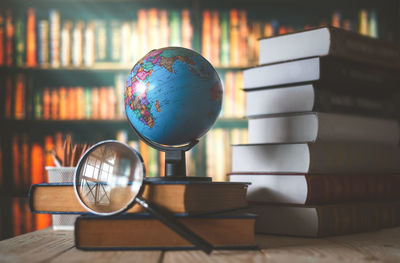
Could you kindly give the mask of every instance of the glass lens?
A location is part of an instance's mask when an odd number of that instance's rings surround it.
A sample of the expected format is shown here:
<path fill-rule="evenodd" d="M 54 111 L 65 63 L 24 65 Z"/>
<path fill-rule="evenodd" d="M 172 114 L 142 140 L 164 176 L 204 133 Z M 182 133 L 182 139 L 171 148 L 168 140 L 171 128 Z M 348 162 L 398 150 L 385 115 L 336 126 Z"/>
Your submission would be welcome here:
<path fill-rule="evenodd" d="M 82 204 L 90 211 L 98 214 L 107 215 L 115 214 L 123 211 L 128 208 L 133 203 L 141 188 L 145 174 L 143 161 L 139 154 L 135 150 L 124 144 L 116 141 L 106 141 L 94 145 L 82 158 L 79 162 L 75 174 L 75 191 Z"/>

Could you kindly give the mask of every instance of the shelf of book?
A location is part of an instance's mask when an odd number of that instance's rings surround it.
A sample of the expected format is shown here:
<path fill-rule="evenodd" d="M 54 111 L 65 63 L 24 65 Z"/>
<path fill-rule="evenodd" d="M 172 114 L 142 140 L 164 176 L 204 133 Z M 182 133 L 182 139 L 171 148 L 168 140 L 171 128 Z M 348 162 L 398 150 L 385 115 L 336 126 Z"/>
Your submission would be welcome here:
<path fill-rule="evenodd" d="M 315 0 L 300 3 L 295 0 L 270 0 L 232 1 L 227 5 L 215 1 L 183 0 L 164 1 L 158 0 L 145 1 L 141 0 L 75 0 L 63 1 L 37 0 L 29 2 L 8 0 L 1 3 L 0 18 L 0 87 L 0 127 L 7 127 L 1 131 L 0 146 L 0 190 L 8 187 L 7 196 L 23 196 L 30 183 L 45 178 L 43 165 L 53 165 L 48 153 L 52 147 L 60 147 L 60 143 L 68 135 L 79 141 L 109 139 L 119 139 L 129 143 L 141 151 L 151 176 L 162 173 L 163 155 L 139 142 L 124 119 L 121 105 L 117 102 L 123 91 L 125 78 L 134 63 L 151 49 L 170 45 L 191 48 L 201 53 L 215 66 L 224 84 L 224 102 L 221 115 L 214 127 L 187 155 L 188 173 L 198 176 L 212 176 L 215 180 L 224 181 L 230 166 L 230 144 L 244 143 L 247 139 L 247 121 L 240 118 L 246 114 L 241 70 L 256 65 L 258 61 L 258 39 L 314 26 L 329 24 L 357 31 L 363 34 L 386 39 L 397 39 L 394 24 L 398 25 L 398 13 L 383 17 L 390 6 L 396 6 L 393 0 L 389 0 L 376 4 L 371 1 L 355 1 L 349 6 L 346 0 L 325 3 Z M 11 216 L 1 222 L 6 228 L 14 214 L 25 210 L 25 204 L 17 202 L 5 211 Z M 31 230 L 23 224 L 30 218 L 19 215 L 20 227 L 15 227 L 14 234 Z M 307 16 L 318 8 L 323 9 L 317 16 Z M 96 104 L 107 105 L 102 113 Z M 42 167 L 32 167 L 31 163 L 40 163 Z M 14 235 L 8 231 L 2 238 Z M 104 101 L 107 97 L 115 98 L 111 101 Z M 75 111 L 67 111 L 67 104 Z M 32 169 L 38 169 L 31 175 Z"/>

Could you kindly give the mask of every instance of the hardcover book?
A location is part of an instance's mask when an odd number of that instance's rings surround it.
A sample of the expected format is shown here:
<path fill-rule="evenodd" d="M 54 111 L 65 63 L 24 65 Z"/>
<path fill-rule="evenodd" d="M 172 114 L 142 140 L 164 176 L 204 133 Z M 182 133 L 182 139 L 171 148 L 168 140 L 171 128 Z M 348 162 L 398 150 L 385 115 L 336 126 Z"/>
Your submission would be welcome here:
<path fill-rule="evenodd" d="M 287 206 L 265 205 L 254 205 L 248 211 L 252 213 L 256 213 L 258 216 L 255 226 L 256 233 L 260 233 L 286 235 L 314 237 L 319 237 L 341 235 L 368 231 L 372 231 L 384 228 L 399 226 L 400 222 L 400 202 L 385 202 L 383 203 L 353 203 L 307 206 L 299 206 L 293 205 Z"/>
<path fill-rule="evenodd" d="M 206 213 L 222 210 L 228 210 L 246 207 L 247 203 L 246 198 L 247 184 L 243 183 L 215 182 L 160 182 L 146 184 L 143 196 L 148 202 L 152 202 L 163 208 L 175 213 L 191 214 Z M 30 199 L 30 207 L 33 212 L 46 213 L 83 213 L 87 212 L 80 204 L 76 198 L 72 184 L 38 184 L 32 186 L 29 193 Z M 138 204 L 128 210 L 128 213 L 141 212 L 145 211 Z"/>
<path fill-rule="evenodd" d="M 78 217 L 75 223 L 75 244 L 77 248 L 86 250 L 95 249 L 99 250 L 112 249 L 155 249 L 159 250 L 194 249 L 193 245 L 158 220 L 146 214 L 140 214 L 138 215 L 126 215 L 110 217 L 103 217 L 86 215 Z M 192 217 L 188 216 L 177 216 L 177 219 L 194 232 L 212 244 L 217 249 L 255 249 L 254 230 L 255 215 L 249 214 L 217 214 L 213 215 Z"/>
<path fill-rule="evenodd" d="M 400 176 L 388 174 L 371 174 L 345 175 L 327 174 L 323 175 L 319 174 L 277 174 L 255 173 L 231 173 L 228 179 L 232 182 L 250 182 L 247 194 L 247 200 L 252 203 L 265 204 L 286 204 L 309 205 L 346 202 L 387 201 L 391 201 L 400 200 Z"/>
<path fill-rule="evenodd" d="M 390 43 L 374 38 L 365 36 L 349 31 L 329 26 L 318 28 L 293 33 L 269 38 L 260 39 L 260 51 L 259 64 L 265 64 L 316 56 L 332 56 L 341 57 L 362 62 L 393 68 L 400 69 L 400 45 Z"/>

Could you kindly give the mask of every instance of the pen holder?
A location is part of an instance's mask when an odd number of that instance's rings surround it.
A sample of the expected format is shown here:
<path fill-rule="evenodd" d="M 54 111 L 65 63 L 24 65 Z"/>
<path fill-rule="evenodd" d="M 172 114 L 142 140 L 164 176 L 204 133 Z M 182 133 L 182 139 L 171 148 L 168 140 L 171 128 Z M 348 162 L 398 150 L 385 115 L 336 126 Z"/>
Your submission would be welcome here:
<path fill-rule="evenodd" d="M 72 183 L 75 171 L 75 167 L 45 167 L 48 173 L 48 183 Z M 52 214 L 52 224 L 53 230 L 74 230 L 74 226 L 75 220 L 78 216 L 73 214 Z"/>

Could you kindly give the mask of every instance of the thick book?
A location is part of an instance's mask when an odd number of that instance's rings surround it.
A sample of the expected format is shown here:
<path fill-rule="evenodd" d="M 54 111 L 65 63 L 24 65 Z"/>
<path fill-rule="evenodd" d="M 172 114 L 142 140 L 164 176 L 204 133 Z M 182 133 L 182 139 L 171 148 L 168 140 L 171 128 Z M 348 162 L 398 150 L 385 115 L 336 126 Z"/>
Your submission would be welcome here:
<path fill-rule="evenodd" d="M 369 174 L 400 173 L 400 148 L 396 145 L 387 145 L 341 142 L 319 142 L 315 143 L 277 144 L 258 144 L 232 145 L 232 173 L 253 172 L 276 173 L 296 173 L 341 174 Z"/>
<path fill-rule="evenodd" d="M 75 244 L 78 249 L 92 250 L 119 249 L 155 249 L 160 250 L 195 249 L 195 247 L 185 239 L 158 220 L 146 214 L 141 214 L 137 215 L 126 215 L 110 217 L 103 217 L 86 215 L 78 217 L 75 223 Z M 215 249 L 252 249 L 256 248 L 254 238 L 254 230 L 255 214 L 218 214 L 198 217 L 176 216 L 177 219 L 194 232 L 213 245 Z"/>
<path fill-rule="evenodd" d="M 328 26 L 284 35 L 261 39 L 259 42 L 260 49 L 259 64 L 264 64 L 316 56 L 333 56 L 346 58 L 366 63 L 374 64 L 397 69 L 400 69 L 400 45 L 383 41 L 378 39 L 366 36 L 342 29 L 332 27 Z"/>
<path fill-rule="evenodd" d="M 237 209 L 247 206 L 246 195 L 248 185 L 244 183 L 214 182 L 159 182 L 155 183 L 149 183 L 144 186 L 143 198 L 150 202 L 154 203 L 163 208 L 175 213 L 192 214 L 208 213 L 213 211 Z M 72 184 L 59 184 L 54 183 L 50 184 L 40 184 L 32 185 L 29 193 L 30 203 L 30 207 L 33 212 L 46 213 L 83 213 L 87 212 L 81 205 L 75 195 Z M 145 210 L 138 205 L 134 205 L 127 213 L 141 212 Z"/>
<path fill-rule="evenodd" d="M 400 175 L 378 174 L 369 175 L 363 174 L 349 176 L 345 175 L 325 174 L 327 175 L 315 174 L 276 174 L 254 173 L 230 173 L 228 179 L 232 182 L 249 182 L 250 183 L 247 193 L 247 199 L 249 202 L 262 204 L 287 204 L 310 205 L 333 203 L 346 202 L 383 201 L 391 201 L 400 200 Z"/>
<path fill-rule="evenodd" d="M 298 206 L 292 205 L 288 206 L 268 205 L 254 205 L 248 211 L 257 214 L 258 216 L 255 226 L 255 232 L 259 233 L 313 237 L 320 237 L 349 234 L 360 232 L 372 231 L 384 228 L 400 226 L 400 202 L 379 202 L 377 203 L 353 203 L 307 206 Z"/>
<path fill-rule="evenodd" d="M 271 116 L 260 116 L 248 119 L 248 142 L 251 144 L 274 143 L 285 143 L 318 142 L 323 141 L 330 142 L 354 142 L 375 143 L 384 145 L 398 145 L 400 133 L 399 126 L 397 120 L 389 119 L 371 118 L 346 114 L 336 114 L 316 112 L 309 113 L 287 114 Z"/>
<path fill-rule="evenodd" d="M 357 88 L 342 89 L 343 87 L 327 85 L 324 86 L 318 85 L 318 81 L 299 85 L 288 86 L 279 88 L 271 88 L 252 90 L 246 92 L 246 113 L 247 117 L 251 117 L 261 115 L 269 115 L 285 113 L 306 112 L 314 111 L 334 113 L 346 113 L 387 118 L 400 116 L 400 109 L 395 97 L 389 92 L 382 92 L 378 89 L 373 90 L 370 94 L 366 93 L 363 88 L 355 89 Z"/>
<path fill-rule="evenodd" d="M 304 59 L 272 64 L 262 65 L 247 69 L 243 71 L 244 85 L 244 90 L 250 90 L 260 88 L 287 85 L 298 83 L 317 81 L 324 85 L 340 86 L 349 88 L 362 88 L 364 92 L 370 92 L 378 89 L 382 92 L 395 91 L 400 79 L 398 71 L 370 65 L 332 57 L 314 57 Z"/>

